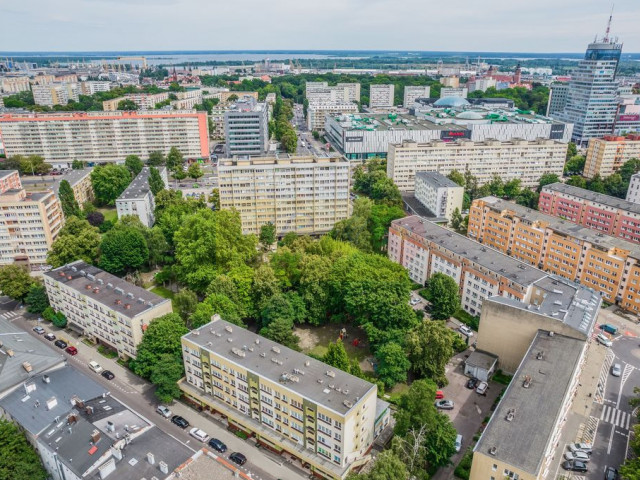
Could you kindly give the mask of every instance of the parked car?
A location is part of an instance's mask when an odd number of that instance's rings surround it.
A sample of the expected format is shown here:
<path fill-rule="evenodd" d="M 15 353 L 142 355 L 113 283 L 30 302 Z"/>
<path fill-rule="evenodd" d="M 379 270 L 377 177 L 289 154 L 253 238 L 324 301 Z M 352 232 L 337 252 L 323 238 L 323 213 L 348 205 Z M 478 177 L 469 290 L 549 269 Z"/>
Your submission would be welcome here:
<path fill-rule="evenodd" d="M 238 452 L 233 452 L 233 453 L 229 455 L 229 459 L 239 465 L 244 465 L 247 461 L 246 457 L 242 454 Z"/>
<path fill-rule="evenodd" d="M 77 354 L 78 352 L 77 348 L 73 346 L 68 346 L 65 350 L 67 353 L 73 356 Z"/>
<path fill-rule="evenodd" d="M 67 345 L 68 344 L 64 341 L 60 339 L 59 339 L 54 342 L 54 345 L 61 349 L 66 349 Z"/>
<path fill-rule="evenodd" d="M 589 461 L 589 455 L 584 452 L 580 451 L 570 452 L 572 451 L 568 451 L 564 454 L 564 458 L 567 460 L 574 461 L 574 460 L 586 463 Z"/>
<path fill-rule="evenodd" d="M 420 303 L 421 300 L 417 298 L 412 298 L 409 305 L 414 306 Z"/>
<path fill-rule="evenodd" d="M 45 333 L 44 338 L 50 341 L 54 341 L 56 338 L 56 336 L 52 333 L 50 332 L 46 334 Z"/>
<path fill-rule="evenodd" d="M 111 371 L 107 370 L 106 370 L 102 372 L 102 376 L 109 380 L 111 380 L 116 377 L 115 376 Z"/>
<path fill-rule="evenodd" d="M 452 410 L 454 407 L 454 402 L 450 400 L 439 400 L 435 402 L 435 404 L 436 408 L 446 410 Z"/>
<path fill-rule="evenodd" d="M 587 467 L 585 463 L 578 461 L 567 461 L 569 460 L 562 462 L 562 467 L 566 470 L 578 472 L 587 472 Z"/>
<path fill-rule="evenodd" d="M 598 327 L 603 331 L 613 335 L 617 334 L 618 330 L 618 328 L 610 324 L 603 324 Z"/>
<path fill-rule="evenodd" d="M 223 442 L 218 439 L 214 438 L 210 438 L 208 442 L 209 446 L 210 446 L 215 450 L 221 453 L 222 453 L 226 452 L 227 448 L 226 444 L 223 443 Z"/>
<path fill-rule="evenodd" d="M 487 389 L 488 389 L 488 383 L 486 382 L 481 382 L 477 385 L 476 389 L 476 393 L 483 395 L 485 394 Z"/>
<path fill-rule="evenodd" d="M 435 399 L 437 400 L 444 399 L 444 394 L 441 390 L 437 390 L 436 393 Z"/>
<path fill-rule="evenodd" d="M 480 381 L 476 378 L 471 378 L 467 381 L 466 386 L 466 388 L 471 389 L 475 389 L 477 386 L 479 382 Z"/>
<path fill-rule="evenodd" d="M 605 475 L 604 479 L 607 480 L 617 480 L 618 476 L 618 470 L 612 467 L 607 467 L 605 471 Z"/>
<path fill-rule="evenodd" d="M 458 329 L 462 334 L 468 337 L 472 337 L 473 336 L 473 332 L 471 328 L 470 328 L 466 325 L 460 325 L 460 327 Z"/>
<path fill-rule="evenodd" d="M 459 433 L 456 437 L 455 444 L 454 442 L 455 450 L 456 452 L 460 452 L 462 445 L 463 440 L 463 436 L 460 434 Z"/>
<path fill-rule="evenodd" d="M 569 450 L 573 453 L 578 452 L 576 451 L 581 451 L 589 455 L 591 455 L 592 451 L 592 445 L 587 443 L 572 443 L 568 445 Z"/>
<path fill-rule="evenodd" d="M 189 422 L 185 419 L 179 415 L 175 415 L 171 418 L 171 422 L 183 429 L 187 428 L 189 426 Z"/>
<path fill-rule="evenodd" d="M 620 377 L 622 373 L 622 369 L 620 364 L 619 363 L 615 363 L 612 367 L 611 372 L 612 375 L 618 377 Z"/>
<path fill-rule="evenodd" d="M 94 361 L 90 361 L 88 365 L 91 371 L 92 370 L 94 372 L 99 374 L 103 372 L 103 368 L 96 362 Z"/>
<path fill-rule="evenodd" d="M 602 333 L 599 333 L 596 337 L 597 342 L 607 347 L 611 347 L 612 345 L 612 341 Z"/>
<path fill-rule="evenodd" d="M 160 405 L 156 408 L 156 412 L 166 418 L 170 418 L 172 416 L 172 412 L 171 411 L 168 407 L 161 405 Z"/>
<path fill-rule="evenodd" d="M 209 436 L 203 430 L 196 428 L 198 427 L 193 427 L 189 432 L 191 436 L 204 443 L 205 442 L 209 439 Z"/>
<path fill-rule="evenodd" d="M 45 333 L 45 329 L 44 328 L 40 326 L 37 326 L 33 328 L 33 331 L 39 335 L 41 335 Z"/>

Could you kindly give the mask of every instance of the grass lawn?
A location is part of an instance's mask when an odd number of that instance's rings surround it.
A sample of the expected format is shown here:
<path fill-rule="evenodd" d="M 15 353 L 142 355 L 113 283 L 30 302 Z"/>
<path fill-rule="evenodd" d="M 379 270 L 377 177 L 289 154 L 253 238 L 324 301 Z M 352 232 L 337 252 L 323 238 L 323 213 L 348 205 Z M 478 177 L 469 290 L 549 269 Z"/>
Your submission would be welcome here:
<path fill-rule="evenodd" d="M 173 299 L 174 296 L 174 292 L 162 286 L 154 286 L 150 291 L 164 298 Z"/>
<path fill-rule="evenodd" d="M 103 208 L 99 208 L 98 211 L 102 213 L 104 216 L 105 221 L 108 220 L 114 223 L 117 221 L 117 212 L 115 208 L 110 208 L 107 207 Z"/>

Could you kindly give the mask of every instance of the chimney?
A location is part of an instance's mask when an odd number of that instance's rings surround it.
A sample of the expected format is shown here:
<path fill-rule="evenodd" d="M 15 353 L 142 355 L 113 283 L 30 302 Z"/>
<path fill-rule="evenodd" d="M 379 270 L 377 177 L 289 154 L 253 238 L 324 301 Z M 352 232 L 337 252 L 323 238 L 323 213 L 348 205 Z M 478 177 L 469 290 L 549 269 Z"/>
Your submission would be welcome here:
<path fill-rule="evenodd" d="M 77 417 L 73 414 L 72 414 L 67 417 L 67 422 L 69 425 L 73 424 L 77 422 Z"/>
<path fill-rule="evenodd" d="M 46 403 L 47 409 L 47 410 L 51 410 L 57 406 L 57 399 L 54 397 L 49 398 Z"/>
<path fill-rule="evenodd" d="M 131 305 L 130 304 L 126 304 L 124 305 L 125 309 L 129 310 L 131 307 Z"/>
<path fill-rule="evenodd" d="M 161 472 L 163 472 L 166 476 L 168 473 L 168 466 L 165 462 L 161 461 L 158 465 Z"/>
<path fill-rule="evenodd" d="M 115 426 L 113 422 L 109 421 L 107 421 L 107 431 L 112 432 L 112 433 L 115 432 Z"/>
<path fill-rule="evenodd" d="M 153 453 L 149 452 L 147 454 L 147 459 L 150 464 L 153 465 L 155 464 L 155 458 Z"/>
<path fill-rule="evenodd" d="M 34 369 L 33 368 L 29 362 L 23 362 L 22 367 L 23 365 L 24 370 L 29 373 L 30 372 Z"/>
<path fill-rule="evenodd" d="M 97 288 L 93 288 L 93 293 L 97 293 L 96 294 L 100 292 L 100 289 L 96 287 Z"/>

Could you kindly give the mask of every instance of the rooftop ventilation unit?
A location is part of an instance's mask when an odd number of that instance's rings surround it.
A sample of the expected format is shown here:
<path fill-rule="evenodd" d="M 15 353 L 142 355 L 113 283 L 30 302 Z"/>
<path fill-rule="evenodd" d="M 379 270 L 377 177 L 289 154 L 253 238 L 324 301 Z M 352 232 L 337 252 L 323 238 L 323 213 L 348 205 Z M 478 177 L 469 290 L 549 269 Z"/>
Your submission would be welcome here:
<path fill-rule="evenodd" d="M 143 300 L 141 297 L 138 297 L 137 302 L 141 304 L 145 303 L 144 302 L 144 298 Z"/>
<path fill-rule="evenodd" d="M 226 326 L 225 329 L 225 331 L 229 332 L 227 333 L 232 333 L 233 331 L 232 327 L 230 326 Z"/>
<path fill-rule="evenodd" d="M 73 266 L 72 265 L 71 269 L 73 272 L 77 272 L 77 267 Z"/>
<path fill-rule="evenodd" d="M 87 274 L 86 276 L 89 280 L 94 281 L 96 280 L 96 277 L 95 276 L 91 274 Z"/>
<path fill-rule="evenodd" d="M 246 356 L 246 352 L 245 351 L 234 347 L 233 349 L 232 347 L 232 353 L 233 353 L 238 356 L 243 358 Z"/>
<path fill-rule="evenodd" d="M 108 283 L 107 284 L 107 288 L 109 289 L 113 289 L 114 287 L 114 285 L 110 282 Z"/>
<path fill-rule="evenodd" d="M 495 456 L 497 452 L 497 448 L 494 446 L 489 449 L 489 453 L 493 456 Z"/>
<path fill-rule="evenodd" d="M 511 408 L 513 409 L 509 409 L 506 416 L 506 420 L 509 422 L 510 422 L 514 419 L 515 415 L 515 409 Z"/>
<path fill-rule="evenodd" d="M 539 351 L 536 355 L 536 359 L 541 360 L 544 358 L 544 351 Z"/>
<path fill-rule="evenodd" d="M 97 281 L 99 285 L 104 285 L 104 280 L 102 279 L 98 279 Z"/>
<path fill-rule="evenodd" d="M 532 380 L 531 376 L 527 375 L 526 375 L 523 382 L 523 388 L 529 388 L 531 385 Z"/>
<path fill-rule="evenodd" d="M 344 400 L 343 402 L 344 406 L 348 407 L 346 408 L 351 408 L 353 407 L 353 403 L 352 402 L 348 400 Z"/>
<path fill-rule="evenodd" d="M 121 295 L 124 295 L 124 290 L 122 288 L 118 287 L 117 287 L 113 290 L 117 293 Z"/>
<path fill-rule="evenodd" d="M 84 270 L 80 270 L 80 274 L 84 277 L 86 277 L 86 272 Z"/>
<path fill-rule="evenodd" d="M 281 351 L 279 347 L 275 346 L 273 346 L 271 350 L 276 353 L 280 353 Z"/>
<path fill-rule="evenodd" d="M 335 372 L 330 370 L 328 370 L 327 372 L 326 370 L 326 375 L 330 377 L 335 378 Z"/>
<path fill-rule="evenodd" d="M 135 295 L 133 293 L 129 292 L 126 294 L 127 298 L 132 299 L 136 298 L 135 297 Z"/>

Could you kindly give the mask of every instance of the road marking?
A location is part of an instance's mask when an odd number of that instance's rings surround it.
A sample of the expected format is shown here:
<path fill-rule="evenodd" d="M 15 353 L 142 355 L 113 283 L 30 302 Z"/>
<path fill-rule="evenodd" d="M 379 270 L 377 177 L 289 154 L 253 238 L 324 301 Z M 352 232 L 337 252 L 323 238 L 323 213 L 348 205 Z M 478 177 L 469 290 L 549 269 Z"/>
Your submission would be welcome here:
<path fill-rule="evenodd" d="M 614 425 L 624 429 L 629 430 L 630 423 L 631 419 L 631 414 L 629 413 L 607 405 L 604 405 L 601 413 L 600 420 L 606 423 L 610 423 Z"/>
<path fill-rule="evenodd" d="M 9 311 L 2 314 L 0 314 L 0 317 L 6 319 L 6 320 L 10 319 L 19 315 L 19 313 L 15 311 Z"/>
<path fill-rule="evenodd" d="M 623 388 L 625 384 L 632 372 L 633 372 L 634 368 L 633 366 L 629 364 L 625 364 L 624 370 L 623 373 L 618 394 L 616 407 L 619 408 L 621 399 L 622 399 L 622 394 Z"/>
<path fill-rule="evenodd" d="M 606 389 L 606 385 L 609 375 L 610 366 L 615 358 L 615 356 L 611 349 L 607 349 L 607 352 L 599 376 L 599 380 L 594 397 L 596 403 L 603 404 L 604 398 L 604 393 Z"/>
<path fill-rule="evenodd" d="M 608 456 L 611 452 L 613 438 L 615 431 L 615 427 L 612 427 L 610 437 L 608 444 L 607 452 Z"/>

